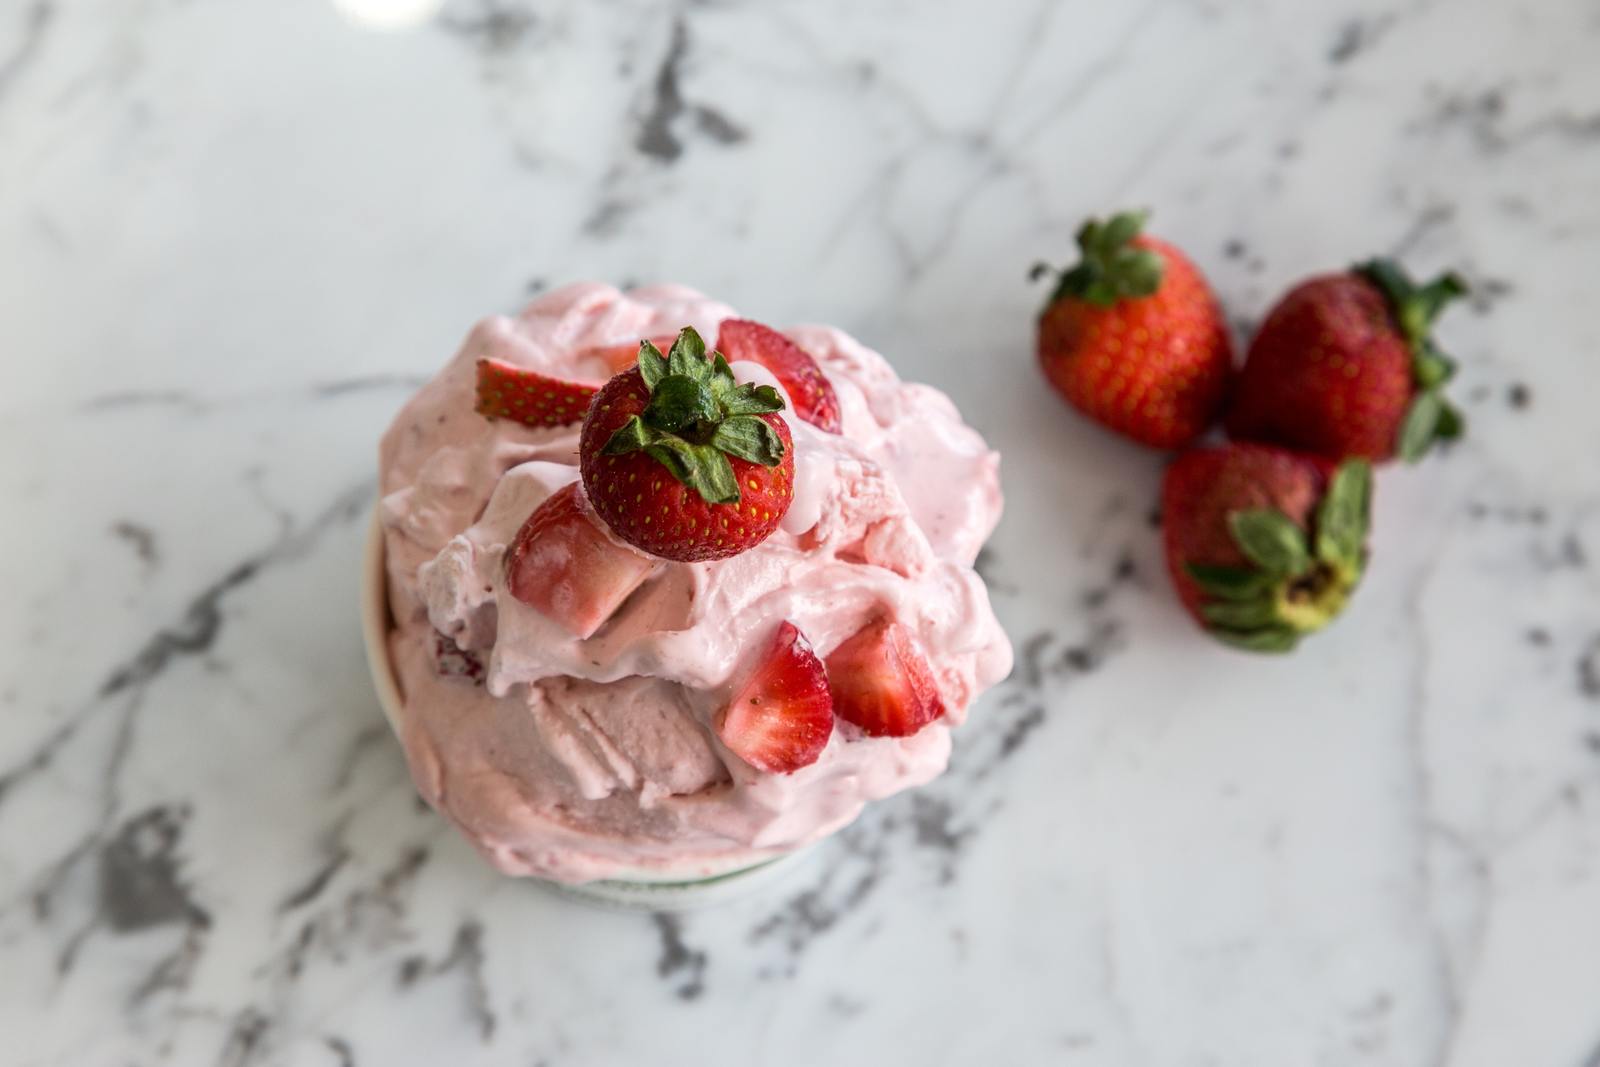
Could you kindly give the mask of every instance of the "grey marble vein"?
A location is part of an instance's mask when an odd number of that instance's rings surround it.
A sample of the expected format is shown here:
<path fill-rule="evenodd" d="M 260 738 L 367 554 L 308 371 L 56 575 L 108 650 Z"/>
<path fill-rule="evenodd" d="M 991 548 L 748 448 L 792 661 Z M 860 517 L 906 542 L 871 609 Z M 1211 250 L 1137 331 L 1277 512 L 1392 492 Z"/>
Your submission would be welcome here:
<path fill-rule="evenodd" d="M 399 974 L 400 987 L 409 987 L 424 979 L 433 979 L 459 972 L 466 991 L 467 1012 L 485 1044 L 491 1042 L 496 1030 L 497 1018 L 484 977 L 484 932 L 481 923 L 470 919 L 458 927 L 448 953 L 439 960 L 431 962 L 420 956 L 410 956 L 402 963 Z"/>
<path fill-rule="evenodd" d="M 307 550 L 332 526 L 349 522 L 363 514 L 373 495 L 372 482 L 365 481 L 340 494 L 328 508 L 269 548 L 244 559 L 193 596 L 176 624 L 157 631 L 126 661 L 113 669 L 98 688 L 97 697 L 102 700 L 148 684 L 179 659 L 208 652 L 220 635 L 226 620 L 220 606 L 227 597 L 257 579 L 265 570 Z"/>
<path fill-rule="evenodd" d="M 0 53 L 0 102 L 5 97 L 13 85 L 36 59 L 58 13 L 53 0 L 35 0 L 22 11 L 20 32 L 16 42 L 7 53 Z"/>
<path fill-rule="evenodd" d="M 512 52 L 521 45 L 538 24 L 535 15 L 527 6 L 495 0 L 487 0 L 476 5 L 474 9 L 466 12 L 455 10 L 447 12 L 439 18 L 438 25 L 445 30 L 470 41 L 491 56 Z"/>
<path fill-rule="evenodd" d="M 658 913 L 652 917 L 661 941 L 660 955 L 656 965 L 656 974 L 673 984 L 674 994 L 683 1001 L 695 1000 L 705 993 L 705 974 L 707 957 L 704 951 L 690 947 L 684 940 L 682 921 L 676 914 Z"/>

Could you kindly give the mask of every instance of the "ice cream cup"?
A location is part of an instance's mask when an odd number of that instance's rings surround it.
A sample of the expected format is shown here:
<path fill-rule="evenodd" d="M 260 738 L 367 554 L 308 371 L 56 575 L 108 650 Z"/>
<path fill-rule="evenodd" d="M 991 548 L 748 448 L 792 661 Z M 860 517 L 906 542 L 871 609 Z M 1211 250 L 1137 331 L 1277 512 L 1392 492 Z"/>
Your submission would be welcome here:
<path fill-rule="evenodd" d="M 627 871 L 615 878 L 579 884 L 568 884 L 529 879 L 563 896 L 606 907 L 659 911 L 687 910 L 741 896 L 792 871 L 809 852 L 804 849 L 751 865 L 740 860 L 721 870 L 698 861 L 691 870 L 677 872 L 659 869 Z M 368 533 L 364 552 L 360 605 L 365 651 L 379 702 L 389 723 L 398 736 L 402 698 L 391 660 L 388 636 L 392 626 L 388 605 L 383 528 L 379 515 L 375 511 Z"/>

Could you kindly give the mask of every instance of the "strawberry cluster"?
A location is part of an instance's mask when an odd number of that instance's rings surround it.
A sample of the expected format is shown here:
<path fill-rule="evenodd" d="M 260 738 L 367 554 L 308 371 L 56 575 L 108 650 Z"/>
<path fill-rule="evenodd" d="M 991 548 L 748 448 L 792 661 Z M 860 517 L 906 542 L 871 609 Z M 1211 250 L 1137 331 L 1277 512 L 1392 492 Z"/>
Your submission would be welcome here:
<path fill-rule="evenodd" d="M 1237 371 L 1222 309 L 1197 267 L 1175 247 L 1142 233 L 1145 215 L 1127 212 L 1079 231 L 1080 262 L 1061 273 L 1038 322 L 1038 356 L 1047 379 L 1067 401 L 1094 420 L 1142 444 L 1181 451 L 1167 469 L 1162 490 L 1163 539 L 1169 570 L 1184 607 L 1209 633 L 1232 645 L 1258 651 L 1286 651 L 1337 616 L 1362 578 L 1372 493 L 1370 465 L 1400 457 L 1414 462 L 1436 443 L 1460 437 L 1464 422 L 1442 393 L 1455 368 L 1430 337 L 1433 320 L 1466 287 L 1454 273 L 1417 286 L 1398 265 L 1384 259 L 1305 281 L 1286 294 L 1264 319 Z M 1196 448 L 1196 441 L 1220 420 L 1234 443 Z"/>

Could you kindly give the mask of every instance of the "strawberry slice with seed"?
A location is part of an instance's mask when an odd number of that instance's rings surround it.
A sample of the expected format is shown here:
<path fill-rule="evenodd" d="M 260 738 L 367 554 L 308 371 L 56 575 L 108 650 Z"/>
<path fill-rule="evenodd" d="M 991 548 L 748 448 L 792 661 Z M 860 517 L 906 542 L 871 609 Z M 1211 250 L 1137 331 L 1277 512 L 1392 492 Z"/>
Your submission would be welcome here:
<path fill-rule="evenodd" d="M 654 570 L 654 560 L 617 542 L 602 531 L 582 506 L 576 482 L 554 493 L 529 516 L 508 549 L 505 564 L 508 589 L 512 596 L 562 625 L 582 640 L 591 637 Z"/>
<path fill-rule="evenodd" d="M 840 717 L 858 726 L 869 736 L 909 737 L 945 713 L 945 707 L 926 658 L 904 626 L 881 618 L 846 640 L 827 658 L 826 666 L 835 710 Z"/>
<path fill-rule="evenodd" d="M 477 360 L 477 391 L 476 412 L 490 418 L 506 418 L 534 427 L 555 427 L 581 423 L 593 398 L 599 390 L 597 386 L 554 378 L 517 365 L 489 358 Z"/>
<path fill-rule="evenodd" d="M 833 727 L 833 706 L 825 670 L 805 636 L 792 622 L 784 621 L 762 659 L 717 719 L 717 732 L 724 745 L 756 769 L 773 774 L 787 774 L 815 763 L 828 743 Z"/>
<path fill-rule="evenodd" d="M 775 376 L 788 394 L 799 417 L 827 432 L 840 433 L 841 415 L 837 394 L 814 358 L 785 336 L 772 328 L 749 320 L 729 319 L 721 324 L 716 348 L 730 361 L 746 360 L 760 364 Z"/>

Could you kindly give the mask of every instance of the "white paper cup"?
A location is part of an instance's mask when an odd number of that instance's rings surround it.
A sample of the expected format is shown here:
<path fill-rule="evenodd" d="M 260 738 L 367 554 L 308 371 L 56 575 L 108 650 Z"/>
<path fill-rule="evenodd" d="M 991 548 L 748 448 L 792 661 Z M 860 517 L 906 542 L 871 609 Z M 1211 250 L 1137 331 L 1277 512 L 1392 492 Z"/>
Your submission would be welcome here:
<path fill-rule="evenodd" d="M 678 871 L 657 869 L 628 871 L 614 878 L 579 884 L 567 884 L 538 879 L 532 880 L 562 895 L 605 906 L 647 910 L 684 910 L 727 900 L 771 882 L 795 868 L 810 850 L 803 849 L 753 864 L 741 859 L 720 864 L 698 860 L 691 868 Z M 378 699 L 392 730 L 399 734 L 399 709 L 403 703 L 390 656 L 388 637 L 393 625 L 388 609 L 383 526 L 376 511 L 370 524 L 364 553 L 360 605 L 365 652 Z"/>

